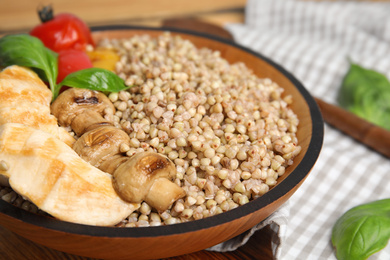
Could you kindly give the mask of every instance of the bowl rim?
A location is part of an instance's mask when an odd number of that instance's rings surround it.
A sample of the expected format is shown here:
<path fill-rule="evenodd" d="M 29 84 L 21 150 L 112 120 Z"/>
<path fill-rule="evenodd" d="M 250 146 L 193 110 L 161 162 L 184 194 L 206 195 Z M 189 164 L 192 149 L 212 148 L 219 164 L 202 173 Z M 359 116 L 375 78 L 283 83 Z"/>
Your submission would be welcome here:
<path fill-rule="evenodd" d="M 296 79 L 293 75 L 277 63 L 261 54 L 228 39 L 205 33 L 185 29 L 169 27 L 155 27 L 123 25 L 110 25 L 106 26 L 95 26 L 90 28 L 92 32 L 112 30 L 138 30 L 161 31 L 167 31 L 207 38 L 211 40 L 220 42 L 242 50 L 264 61 L 272 66 L 282 74 L 296 87 L 307 103 L 312 121 L 312 134 L 307 151 L 299 165 L 293 170 L 294 174 L 291 174 L 278 184 L 279 189 L 272 189 L 260 197 L 236 208 L 220 214 L 202 219 L 187 222 L 161 226 L 129 228 L 125 228 L 85 225 L 63 221 L 49 217 L 36 214 L 22 209 L 0 199 L 0 213 L 24 222 L 50 230 L 89 236 L 118 238 L 131 237 L 135 238 L 144 237 L 167 236 L 197 231 L 221 225 L 243 217 L 256 211 L 279 199 L 285 194 L 280 191 L 287 190 L 291 190 L 301 182 L 310 172 L 317 160 L 323 144 L 324 126 L 324 122 L 318 106 L 311 94 L 307 91 L 301 82 Z"/>

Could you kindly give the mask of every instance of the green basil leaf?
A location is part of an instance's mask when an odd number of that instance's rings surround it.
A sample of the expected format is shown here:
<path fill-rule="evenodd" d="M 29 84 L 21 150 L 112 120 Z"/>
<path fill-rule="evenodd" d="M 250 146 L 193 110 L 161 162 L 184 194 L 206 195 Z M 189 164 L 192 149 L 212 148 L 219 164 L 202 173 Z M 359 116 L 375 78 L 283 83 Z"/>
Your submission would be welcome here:
<path fill-rule="evenodd" d="M 0 66 L 5 66 L 18 65 L 33 68 L 42 79 L 49 82 L 50 87 L 53 93 L 55 88 L 58 71 L 57 59 L 58 55 L 54 52 L 44 46 L 42 42 L 38 38 L 25 34 L 18 34 L 14 35 L 8 35 L 0 38 Z"/>
<path fill-rule="evenodd" d="M 384 75 L 376 71 L 364 68 L 356 64 L 351 63 L 350 68 L 343 80 L 341 87 L 338 94 L 338 102 L 340 106 L 346 109 L 372 123 L 382 127 L 390 131 L 390 82 Z"/>
<path fill-rule="evenodd" d="M 124 80 L 122 79 L 114 73 L 108 70 L 99 68 L 89 68 L 74 72 L 65 77 L 63 81 L 58 84 L 55 97 L 57 96 L 59 91 L 62 86 L 65 86 L 77 88 L 82 88 L 99 91 L 106 92 L 117 92 L 129 88 L 125 84 Z"/>
<path fill-rule="evenodd" d="M 335 224 L 332 231 L 332 243 L 336 249 L 336 255 L 338 259 L 349 260 L 361 260 L 366 259 L 371 255 L 379 251 L 385 247 L 390 237 L 390 199 L 383 199 L 352 208 L 339 218 Z"/>

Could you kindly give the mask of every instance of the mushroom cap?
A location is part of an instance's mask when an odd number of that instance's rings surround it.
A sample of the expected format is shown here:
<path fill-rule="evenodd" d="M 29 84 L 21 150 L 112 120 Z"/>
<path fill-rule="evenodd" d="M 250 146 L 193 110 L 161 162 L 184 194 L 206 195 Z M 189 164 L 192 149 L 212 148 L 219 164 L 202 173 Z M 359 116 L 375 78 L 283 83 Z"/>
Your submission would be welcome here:
<path fill-rule="evenodd" d="M 74 88 L 69 88 L 60 94 L 55 101 L 51 104 L 51 113 L 56 116 L 60 124 L 65 127 L 70 126 L 74 118 L 78 115 L 82 113 L 86 110 L 91 110 L 96 111 L 100 114 L 103 115 L 105 109 L 109 108 L 115 111 L 115 107 L 114 106 L 107 96 L 100 92 L 86 89 Z"/>
<path fill-rule="evenodd" d="M 139 203 L 143 201 L 153 184 L 154 180 L 161 178 L 165 178 L 171 180 L 176 176 L 176 168 L 172 161 L 167 157 L 157 153 L 151 152 L 142 152 L 136 154 L 128 159 L 128 160 L 117 168 L 113 175 L 113 185 L 119 196 L 123 199 L 130 202 Z"/>
<path fill-rule="evenodd" d="M 87 161 L 95 167 L 99 168 L 102 162 L 106 160 L 111 158 L 116 155 L 121 154 L 120 148 L 122 144 L 130 144 L 130 137 L 123 131 L 113 126 L 102 126 L 89 131 L 84 134 L 74 143 L 73 148 L 80 157 Z"/>

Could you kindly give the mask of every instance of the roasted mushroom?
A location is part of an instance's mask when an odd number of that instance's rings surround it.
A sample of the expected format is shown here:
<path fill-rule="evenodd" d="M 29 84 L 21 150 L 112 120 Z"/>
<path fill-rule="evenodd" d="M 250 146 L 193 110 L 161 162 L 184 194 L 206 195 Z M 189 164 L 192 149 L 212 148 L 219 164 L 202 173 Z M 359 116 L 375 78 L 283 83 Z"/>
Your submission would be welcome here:
<path fill-rule="evenodd" d="M 58 98 L 51 104 L 51 113 L 56 116 L 60 125 L 66 127 L 71 126 L 72 130 L 79 136 L 88 131 L 103 125 L 113 125 L 103 117 L 105 109 L 115 110 L 115 108 L 108 98 L 103 94 L 101 92 L 75 88 L 69 88 L 58 96 Z"/>
<path fill-rule="evenodd" d="M 107 121 L 103 116 L 105 108 L 115 110 L 112 104 L 106 96 L 101 93 L 85 89 L 69 89 L 59 95 L 52 105 L 52 112 L 58 119 L 59 123 L 63 126 L 70 126 L 80 138 L 73 144 L 73 149 L 85 160 L 94 166 L 113 175 L 113 185 L 119 196 L 126 201 L 133 203 L 137 203 L 145 201 L 152 207 L 160 211 L 168 209 L 173 202 L 184 196 L 184 190 L 179 186 L 171 181 L 176 174 L 176 169 L 174 165 L 168 158 L 156 153 L 149 152 L 139 153 L 129 158 L 121 153 L 120 146 L 123 144 L 129 144 L 130 139 L 126 132 L 113 126 L 111 122 Z"/>
<path fill-rule="evenodd" d="M 173 163 L 166 157 L 160 154 L 151 152 L 143 152 L 134 155 L 127 161 L 119 166 L 113 175 L 113 180 L 114 188 L 122 199 L 126 201 L 138 203 L 145 201 L 152 207 L 160 211 L 163 211 L 169 208 L 172 203 L 185 195 L 183 189 L 174 183 L 173 184 L 172 180 L 176 174 L 176 169 Z"/>
<path fill-rule="evenodd" d="M 129 144 L 130 140 L 129 136 L 123 131 L 113 126 L 105 125 L 89 131 L 78 139 L 73 146 L 73 149 L 78 153 L 80 157 L 87 161 L 96 167 L 109 173 L 112 174 L 119 165 L 129 158 L 121 155 L 120 146 L 124 143 Z M 121 158 L 113 166 L 113 158 L 114 160 L 118 154 Z"/>

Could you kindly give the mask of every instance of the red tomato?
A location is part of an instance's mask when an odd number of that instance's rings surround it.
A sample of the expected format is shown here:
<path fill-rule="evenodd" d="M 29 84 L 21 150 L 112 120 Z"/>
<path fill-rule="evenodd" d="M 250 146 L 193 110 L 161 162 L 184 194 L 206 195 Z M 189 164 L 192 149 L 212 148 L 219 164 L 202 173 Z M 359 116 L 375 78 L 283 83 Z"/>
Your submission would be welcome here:
<path fill-rule="evenodd" d="M 93 67 L 92 63 L 89 58 L 87 54 L 83 51 L 79 50 L 75 50 L 70 49 L 70 50 L 59 51 L 58 62 L 58 72 L 57 83 L 61 82 L 67 75 L 73 72 L 84 69 Z"/>
<path fill-rule="evenodd" d="M 89 27 L 80 19 L 73 14 L 65 13 L 59 14 L 53 17 L 53 15 L 51 7 L 46 7 L 38 13 L 43 23 L 37 26 L 30 31 L 30 35 L 37 37 L 43 42 L 46 47 L 56 52 L 63 50 L 72 49 L 84 50 L 88 44 L 94 45 L 94 44 Z"/>

